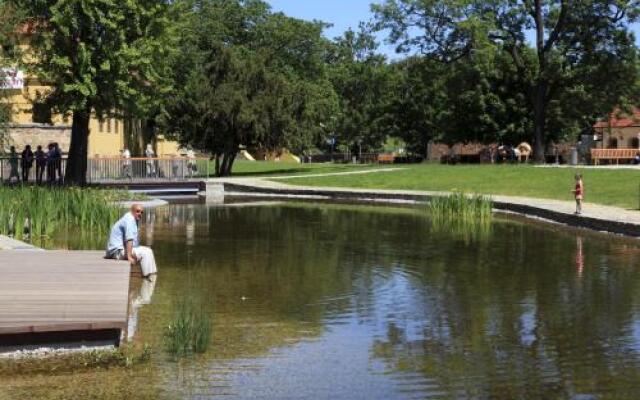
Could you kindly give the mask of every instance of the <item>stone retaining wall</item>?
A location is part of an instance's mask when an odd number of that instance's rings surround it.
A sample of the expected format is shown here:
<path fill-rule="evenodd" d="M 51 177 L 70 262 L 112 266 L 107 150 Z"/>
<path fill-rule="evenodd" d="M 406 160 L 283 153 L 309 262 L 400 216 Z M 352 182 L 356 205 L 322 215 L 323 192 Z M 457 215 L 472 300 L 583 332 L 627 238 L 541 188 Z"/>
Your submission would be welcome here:
<path fill-rule="evenodd" d="M 528 216 L 536 217 L 570 226 L 640 238 L 640 225 L 576 215 L 524 204 L 494 201 L 492 206 L 497 210 L 506 211 Z M 436 195 L 428 195 L 401 193 L 387 193 L 356 191 L 351 192 L 342 190 L 310 189 L 267 188 L 229 183 L 224 183 L 224 192 L 265 194 L 297 196 L 319 196 L 330 199 L 339 200 L 364 201 L 370 200 L 387 201 L 405 201 L 426 202 Z"/>
<path fill-rule="evenodd" d="M 68 152 L 71 136 L 71 125 L 58 125 L 54 126 L 45 124 L 10 124 L 3 144 L 6 152 L 10 146 L 15 146 L 19 152 L 27 145 L 31 145 L 34 151 L 37 145 L 42 145 L 45 150 L 47 145 L 52 142 L 57 142 L 64 153 Z"/>

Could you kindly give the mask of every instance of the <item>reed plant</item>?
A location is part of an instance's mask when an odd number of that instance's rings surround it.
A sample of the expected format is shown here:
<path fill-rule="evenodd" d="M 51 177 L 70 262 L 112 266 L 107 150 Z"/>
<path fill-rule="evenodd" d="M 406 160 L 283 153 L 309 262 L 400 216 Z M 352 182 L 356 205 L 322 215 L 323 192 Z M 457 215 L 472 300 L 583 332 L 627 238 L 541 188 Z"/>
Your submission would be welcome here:
<path fill-rule="evenodd" d="M 431 220 L 431 231 L 438 234 L 445 234 L 457 239 L 467 242 L 480 241 L 486 239 L 490 236 L 492 223 L 492 202 L 490 198 L 483 196 L 476 195 L 470 196 L 460 193 L 454 193 L 449 195 L 440 197 L 433 197 L 427 205 L 427 209 Z"/>
<path fill-rule="evenodd" d="M 212 330 L 212 326 L 211 319 L 202 306 L 197 305 L 194 300 L 181 302 L 176 309 L 175 314 L 171 322 L 166 326 L 164 337 L 167 350 L 173 357 L 178 358 L 204 353 L 210 345 Z"/>
<path fill-rule="evenodd" d="M 466 195 L 462 193 L 455 193 L 445 196 L 434 197 L 426 204 L 431 218 L 446 221 L 467 221 L 490 220 L 492 215 L 492 209 L 493 207 L 491 199 L 485 196 L 477 195 Z"/>
<path fill-rule="evenodd" d="M 50 236 L 57 232 L 68 230 L 83 231 L 108 231 L 110 225 L 119 218 L 120 210 L 115 202 L 123 196 L 117 191 L 94 189 L 64 188 L 22 187 L 0 187 L 0 234 L 13 236 L 19 239 L 26 239 L 27 234 L 30 238 Z"/>

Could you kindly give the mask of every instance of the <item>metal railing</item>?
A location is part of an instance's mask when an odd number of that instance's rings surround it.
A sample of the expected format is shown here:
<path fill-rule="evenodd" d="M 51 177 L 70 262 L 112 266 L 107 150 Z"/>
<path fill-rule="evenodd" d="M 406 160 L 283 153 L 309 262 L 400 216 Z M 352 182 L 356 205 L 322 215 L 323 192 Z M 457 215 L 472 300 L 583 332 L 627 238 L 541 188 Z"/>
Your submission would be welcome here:
<path fill-rule="evenodd" d="M 87 182 L 92 184 L 111 183 L 145 183 L 175 181 L 199 180 L 207 178 L 214 174 L 214 163 L 208 158 L 201 157 L 197 158 L 177 157 L 163 158 L 136 158 L 107 157 L 103 158 L 87 158 Z M 25 168 L 20 158 L 0 157 L 0 183 L 24 181 L 22 172 L 27 171 L 26 181 L 30 183 L 47 184 L 56 184 L 63 183 L 68 159 L 64 157 L 58 160 L 46 160 L 40 165 L 35 159 L 32 163 L 30 168 Z M 305 158 L 303 162 L 361 163 L 359 164 L 389 162 L 418 162 L 422 160 L 413 160 L 408 157 L 393 156 L 389 154 L 371 153 L 356 154 L 352 153 L 335 153 L 331 155 L 316 155 Z"/>
<path fill-rule="evenodd" d="M 0 158 L 0 183 L 13 182 L 33 182 L 41 184 L 57 184 L 63 182 L 67 161 L 66 159 L 50 160 L 39 162 L 35 160 L 30 164 L 26 164 L 18 157 L 17 159 L 7 158 Z"/>
<path fill-rule="evenodd" d="M 210 160 L 206 158 L 194 158 L 177 157 L 173 158 L 89 158 L 87 169 L 87 183 L 131 182 L 180 181 L 208 178 L 213 172 L 210 167 Z"/>
<path fill-rule="evenodd" d="M 88 158 L 87 163 L 87 183 L 144 183 L 174 181 L 184 181 L 208 178 L 214 172 L 208 158 L 196 158 L 177 157 L 173 158 Z M 47 161 L 43 163 L 33 162 L 30 167 L 24 164 L 20 158 L 14 159 L 5 157 L 0 159 L 0 183 L 12 183 L 23 182 L 41 184 L 63 184 L 68 158 Z"/>

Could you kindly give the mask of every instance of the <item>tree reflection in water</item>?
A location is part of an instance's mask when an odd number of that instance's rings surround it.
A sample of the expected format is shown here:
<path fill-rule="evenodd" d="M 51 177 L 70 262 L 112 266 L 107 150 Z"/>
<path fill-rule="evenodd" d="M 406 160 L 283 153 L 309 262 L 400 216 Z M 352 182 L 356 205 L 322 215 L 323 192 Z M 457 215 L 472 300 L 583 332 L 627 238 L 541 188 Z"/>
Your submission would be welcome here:
<path fill-rule="evenodd" d="M 582 395 L 597 397 L 609 393 L 618 398 L 635 399 L 640 395 L 640 343 L 637 305 L 639 289 L 633 254 L 638 254 L 638 246 L 623 246 L 596 238 L 576 237 L 572 246 L 571 237 L 555 237 L 554 241 L 546 240 L 542 232 L 531 228 L 498 225 L 499 235 L 506 243 L 493 243 L 493 257 L 482 256 L 472 261 L 458 258 L 458 264 L 444 260 L 442 268 L 433 266 L 423 270 L 424 276 L 416 285 L 424 285 L 425 303 L 423 309 L 415 309 L 417 321 L 422 321 L 419 333 L 408 334 L 412 326 L 388 322 L 386 336 L 377 339 L 372 349 L 373 358 L 385 361 L 388 374 L 401 376 L 410 372 L 422 374 L 434 387 L 452 398 L 572 398 Z M 572 261 L 565 250 L 574 247 Z M 571 271 L 577 271 L 578 280 L 571 279 Z M 612 253 L 616 258 L 601 256 Z"/>

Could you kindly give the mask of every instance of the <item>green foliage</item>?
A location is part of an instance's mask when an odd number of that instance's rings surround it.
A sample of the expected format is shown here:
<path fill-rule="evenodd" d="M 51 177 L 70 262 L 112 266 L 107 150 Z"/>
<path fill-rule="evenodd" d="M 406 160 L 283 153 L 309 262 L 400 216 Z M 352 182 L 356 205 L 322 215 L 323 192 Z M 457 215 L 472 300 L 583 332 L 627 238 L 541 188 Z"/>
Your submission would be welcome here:
<path fill-rule="evenodd" d="M 25 219 L 29 221 L 31 238 L 43 236 L 51 236 L 59 232 L 72 228 L 78 233 L 82 231 L 98 231 L 107 232 L 112 224 L 119 218 L 120 209 L 114 202 L 122 197 L 119 192 L 91 189 L 54 189 L 35 187 L 0 187 L 0 234 L 15 236 L 20 239 L 25 237 Z"/>
<path fill-rule="evenodd" d="M 324 139 L 332 136 L 336 138 L 338 146 L 345 146 L 354 153 L 375 151 L 381 148 L 389 133 L 390 117 L 387 109 L 391 100 L 396 96 L 393 85 L 397 70 L 387 63 L 386 58 L 376 53 L 377 43 L 366 25 L 361 24 L 359 32 L 348 30 L 342 37 L 336 38 L 328 57 L 329 73 L 333 86 L 339 97 L 340 112 L 326 122 Z M 318 146 L 330 149 L 324 140 Z"/>
<path fill-rule="evenodd" d="M 18 54 L 15 31 L 18 22 L 22 16 L 22 12 L 8 2 L 0 0 L 0 82 L 3 82 L 5 78 L 2 68 L 13 67 L 18 63 L 16 59 Z M 0 149 L 4 143 L 4 137 L 6 133 L 7 125 L 11 120 L 11 107 L 7 102 L 9 91 L 0 88 Z"/>
<path fill-rule="evenodd" d="M 467 127 L 473 131 L 454 135 L 455 140 L 487 140 L 486 131 L 496 131 L 494 136 L 516 142 L 526 136 L 533 141 L 536 160 L 541 161 L 544 155 L 544 146 L 549 142 L 590 130 L 596 118 L 610 112 L 616 105 L 637 102 L 638 56 L 629 25 L 637 20 L 640 5 L 633 1 L 594 0 L 577 2 L 559 0 L 532 2 L 514 2 L 505 0 L 486 2 L 443 0 L 387 0 L 372 7 L 376 15 L 376 29 L 389 31 L 389 40 L 397 45 L 400 52 L 423 54 L 426 58 L 445 64 L 454 75 L 447 88 L 457 96 L 451 107 L 460 110 L 455 116 L 462 126 L 455 126 L 460 133 Z M 525 38 L 532 29 L 536 35 L 533 50 Z M 483 57 L 486 66 L 494 65 L 494 69 L 480 68 Z"/>
<path fill-rule="evenodd" d="M 240 146 L 270 150 L 288 147 L 297 152 L 307 148 L 322 131 L 320 126 L 337 108 L 336 96 L 326 74 L 323 60 L 325 41 L 321 35 L 323 23 L 307 22 L 271 12 L 268 5 L 261 1 L 239 1 L 208 0 L 194 4 L 189 1 L 178 2 L 175 7 L 181 10 L 176 30 L 179 40 L 180 56 L 175 60 L 174 77 L 175 100 L 168 108 L 168 114 L 164 122 L 164 127 L 182 142 L 211 153 L 217 160 L 216 174 L 229 175 Z"/>
<path fill-rule="evenodd" d="M 210 345 L 212 334 L 212 325 L 210 317 L 202 307 L 198 305 L 192 300 L 179 303 L 172 321 L 167 326 L 165 330 L 165 342 L 167 350 L 171 355 L 177 358 L 204 353 Z"/>
<path fill-rule="evenodd" d="M 492 215 L 492 202 L 490 198 L 479 195 L 470 196 L 462 193 L 455 193 L 445 196 L 435 196 L 431 198 L 427 204 L 427 208 L 432 219 L 436 220 L 451 221 L 459 220 L 467 222 L 468 221 L 489 220 Z"/>
<path fill-rule="evenodd" d="M 168 21 L 165 16 L 167 4 L 161 1 L 143 0 L 120 1 L 108 0 L 34 0 L 11 0 L 21 9 L 25 10 L 30 19 L 24 21 L 31 23 L 36 29 L 30 43 L 34 61 L 31 65 L 32 69 L 42 80 L 51 84 L 52 89 L 46 100 L 57 112 L 74 114 L 66 182 L 72 184 L 85 184 L 89 118 L 92 112 L 100 116 L 119 114 L 124 110 L 133 115 L 143 115 L 151 110 L 157 110 L 159 102 L 155 98 L 164 95 L 163 86 L 165 82 L 159 73 L 166 50 L 160 41 Z"/>

